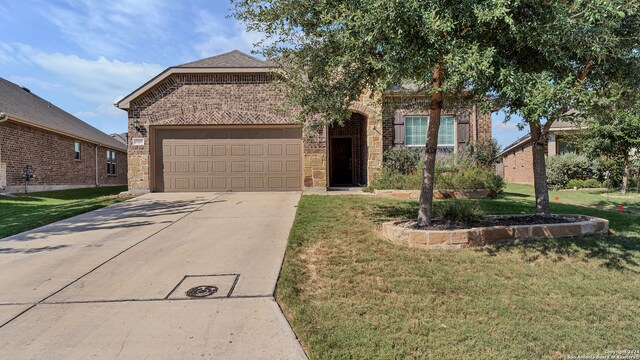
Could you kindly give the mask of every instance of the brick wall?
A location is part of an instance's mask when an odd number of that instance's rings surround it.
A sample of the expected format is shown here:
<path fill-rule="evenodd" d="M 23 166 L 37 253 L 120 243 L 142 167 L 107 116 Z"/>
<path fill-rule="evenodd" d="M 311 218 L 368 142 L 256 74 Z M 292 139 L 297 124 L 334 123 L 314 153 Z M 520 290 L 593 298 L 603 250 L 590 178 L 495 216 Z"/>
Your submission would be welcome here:
<path fill-rule="evenodd" d="M 504 181 L 508 183 L 522 183 L 533 184 L 533 172 L 532 149 L 531 144 L 524 144 L 526 145 L 519 146 L 510 151 L 503 156 L 503 163 Z"/>
<path fill-rule="evenodd" d="M 249 125 L 276 124 L 296 124 L 295 114 L 284 111 L 285 95 L 279 84 L 277 75 L 263 74 L 173 74 L 132 102 L 129 111 L 129 189 L 145 191 L 150 188 L 149 176 L 150 166 L 150 130 L 152 126 L 179 125 L 242 124 Z M 366 127 L 359 140 L 367 145 L 366 151 L 362 150 L 361 154 L 366 154 L 366 165 L 358 175 L 369 184 L 382 167 L 382 152 L 392 146 L 393 136 L 393 118 L 396 110 L 428 114 L 430 103 L 426 96 L 392 97 L 369 96 L 366 92 L 351 106 L 353 112 L 366 117 Z M 327 185 L 327 130 L 316 130 L 305 131 L 304 142 L 304 187 L 322 187 Z M 479 138 L 491 137 L 491 119 L 490 115 L 477 119 Z M 144 138 L 144 146 L 131 146 L 133 138 Z M 142 128 L 139 132 L 135 127 L 136 123 Z"/>
<path fill-rule="evenodd" d="M 1 162 L 6 164 L 6 183 L 8 190 L 21 191 L 24 182 L 22 178 L 22 170 L 28 165 L 32 166 L 35 177 L 28 184 L 36 189 L 95 186 L 96 145 L 83 141 L 9 121 L 0 124 L 0 154 Z M 117 159 L 117 176 L 106 176 L 106 148 L 98 148 L 100 184 L 107 185 L 121 185 L 126 184 L 126 177 L 127 161 L 125 153 L 118 152 Z M 81 160 L 74 160 L 74 144 L 78 140 L 81 144 Z"/>
<path fill-rule="evenodd" d="M 416 115 L 429 116 L 430 110 L 430 98 L 427 96 L 414 94 L 401 96 L 396 95 L 383 97 L 382 107 L 383 135 L 383 152 L 394 146 L 394 120 L 395 116 Z M 491 114 L 482 114 L 477 112 L 475 107 L 469 105 L 469 107 L 457 109 L 444 109 L 442 115 L 450 115 L 455 117 L 456 123 L 465 113 L 467 118 L 470 118 L 469 134 L 468 141 L 473 141 L 476 137 L 480 140 L 488 139 L 492 139 L 492 127 Z M 458 142 L 461 147 L 464 143 Z"/>
<path fill-rule="evenodd" d="M 284 110 L 285 98 L 282 88 L 278 86 L 278 76 L 269 74 L 175 74 L 166 79 L 133 101 L 129 110 L 129 190 L 149 190 L 149 165 L 150 161 L 149 138 L 149 126 L 168 125 L 213 125 L 236 124 L 252 125 L 275 124 L 296 124 L 295 117 Z M 131 146 L 132 138 L 144 138 L 145 146 Z M 142 131 L 136 131 L 134 124 L 136 120 L 142 127 Z"/>

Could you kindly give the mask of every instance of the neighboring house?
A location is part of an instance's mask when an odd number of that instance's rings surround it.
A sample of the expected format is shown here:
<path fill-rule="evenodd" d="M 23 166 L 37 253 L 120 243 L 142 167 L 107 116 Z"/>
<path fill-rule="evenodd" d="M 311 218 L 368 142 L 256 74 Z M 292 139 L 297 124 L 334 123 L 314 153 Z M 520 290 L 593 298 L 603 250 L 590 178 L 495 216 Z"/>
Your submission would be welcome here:
<path fill-rule="evenodd" d="M 532 145 L 530 136 L 526 135 L 505 148 L 499 155 L 501 159 L 502 175 L 505 182 L 510 183 L 514 183 L 533 184 L 533 170 Z M 549 129 L 548 144 L 546 150 L 546 156 L 554 156 L 577 151 L 573 145 L 566 139 L 567 134 L 581 130 L 578 126 L 565 121 L 555 121 Z"/>
<path fill-rule="evenodd" d="M 34 176 L 28 184 L 28 191 L 39 191 L 98 186 L 121 185 L 126 184 L 127 160 L 125 145 L 27 90 L 0 77 L 0 191 L 9 192 L 24 192 L 23 173 L 27 167 L 31 168 Z"/>
<path fill-rule="evenodd" d="M 117 134 L 119 133 L 114 133 L 109 135 L 111 136 L 111 137 L 118 141 L 122 143 L 126 146 L 128 145 L 128 133 L 123 133 Z"/>
<path fill-rule="evenodd" d="M 232 52 L 169 68 L 117 103 L 118 107 L 129 112 L 129 191 L 233 191 L 298 190 L 309 187 L 368 185 L 382 166 L 383 152 L 394 146 L 424 146 L 430 101 L 426 95 L 397 86 L 382 95 L 382 103 L 364 96 L 351 105 L 352 117 L 342 126 L 332 126 L 318 133 L 304 136 L 302 128 L 295 118 L 281 111 L 285 98 L 278 82 L 280 76 L 274 64 L 260 60 L 238 51 Z M 480 114 L 474 106 L 455 112 L 444 112 L 439 139 L 441 152 L 456 152 L 469 141 L 491 138 L 491 114 Z"/>

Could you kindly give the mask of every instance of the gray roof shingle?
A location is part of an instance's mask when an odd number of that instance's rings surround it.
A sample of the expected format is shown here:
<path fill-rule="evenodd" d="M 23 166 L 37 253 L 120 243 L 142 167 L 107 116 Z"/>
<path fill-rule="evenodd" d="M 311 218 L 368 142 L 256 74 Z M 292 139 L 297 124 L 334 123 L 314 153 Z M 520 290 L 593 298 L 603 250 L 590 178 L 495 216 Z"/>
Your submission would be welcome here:
<path fill-rule="evenodd" d="M 210 57 L 196 61 L 187 63 L 180 65 L 174 67 L 178 68 L 268 68 L 276 66 L 272 62 L 261 60 L 237 50 L 235 50 L 230 52 Z"/>
<path fill-rule="evenodd" d="M 15 116 L 38 125 L 86 140 L 96 142 L 108 147 L 126 152 L 126 145 L 86 123 L 31 92 L 7 80 L 0 78 L 0 112 Z"/>

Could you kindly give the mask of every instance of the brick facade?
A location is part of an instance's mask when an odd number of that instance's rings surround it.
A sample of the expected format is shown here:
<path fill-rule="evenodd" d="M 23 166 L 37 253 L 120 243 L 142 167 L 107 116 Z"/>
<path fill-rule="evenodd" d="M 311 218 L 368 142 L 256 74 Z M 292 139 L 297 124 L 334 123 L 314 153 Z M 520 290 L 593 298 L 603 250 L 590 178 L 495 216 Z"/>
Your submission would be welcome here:
<path fill-rule="evenodd" d="M 504 181 L 508 183 L 518 183 L 533 184 L 533 172 L 532 149 L 530 142 L 524 144 L 516 147 L 504 154 L 502 158 L 503 166 Z"/>
<path fill-rule="evenodd" d="M 295 120 L 283 111 L 284 94 L 277 85 L 278 76 L 267 74 L 176 74 L 169 77 L 132 102 L 128 111 L 129 119 L 129 191 L 144 191 L 150 188 L 149 178 L 150 164 L 150 127 L 168 125 L 244 125 L 295 124 Z M 144 138 L 144 146 L 131 146 L 132 138 Z M 136 130 L 136 124 L 140 127 L 141 131 Z"/>
<path fill-rule="evenodd" d="M 197 74 L 178 74 L 170 75 L 136 98 L 132 99 L 128 109 L 129 121 L 129 190 L 134 191 L 148 191 L 150 187 L 150 167 L 153 127 L 169 125 L 273 125 L 298 124 L 294 117 L 284 111 L 285 95 L 278 83 L 278 76 L 269 74 L 229 74 L 219 73 Z M 355 177 L 363 184 L 369 184 L 382 167 L 383 151 L 392 146 L 393 132 L 393 118 L 397 111 L 428 114 L 430 104 L 426 96 L 390 97 L 365 93 L 351 105 L 352 112 L 356 114 L 359 131 L 357 135 L 358 153 L 353 155 L 361 158 Z M 303 133 L 303 149 L 304 153 L 303 182 L 304 187 L 324 187 L 328 185 L 327 143 L 329 133 L 339 133 L 345 131 L 335 127 L 329 130 L 307 127 Z M 491 138 L 491 115 L 475 117 L 475 109 L 471 116 L 473 121 L 471 133 L 472 138 Z M 135 146 L 131 143 L 135 138 L 144 140 L 144 145 Z"/>
<path fill-rule="evenodd" d="M 96 185 L 96 145 L 85 141 L 76 139 L 55 133 L 13 122 L 7 121 L 0 124 L 0 161 L 6 170 L 4 181 L 8 192 L 24 192 L 24 182 L 22 178 L 22 171 L 28 164 L 32 167 L 35 175 L 28 185 L 33 191 L 80 187 L 90 187 Z M 126 185 L 127 159 L 127 154 L 123 152 L 117 152 L 117 176 L 108 176 L 106 168 L 106 148 L 100 147 L 98 151 L 98 181 L 100 185 Z M 81 160 L 74 160 L 74 142 L 81 142 Z M 4 182 L 0 178 L 0 186 Z"/>

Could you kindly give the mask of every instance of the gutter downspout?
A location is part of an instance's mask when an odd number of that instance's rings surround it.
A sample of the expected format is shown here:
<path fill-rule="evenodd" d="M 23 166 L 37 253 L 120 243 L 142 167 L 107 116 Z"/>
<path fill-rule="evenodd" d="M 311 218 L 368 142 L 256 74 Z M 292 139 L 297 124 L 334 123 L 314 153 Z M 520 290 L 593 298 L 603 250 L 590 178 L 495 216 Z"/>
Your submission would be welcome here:
<path fill-rule="evenodd" d="M 98 143 L 96 147 L 95 156 L 95 183 L 96 187 L 100 187 L 99 178 L 98 154 L 98 150 L 101 146 L 102 145 Z"/>
<path fill-rule="evenodd" d="M 2 123 L 8 120 L 8 116 L 3 112 L 0 112 L 0 123 Z M 2 161 L 2 155 L 1 142 L 1 138 L 0 140 L 0 164 Z M 4 186 L 0 186 L 0 190 L 4 191 L 5 189 L 5 187 Z"/>

